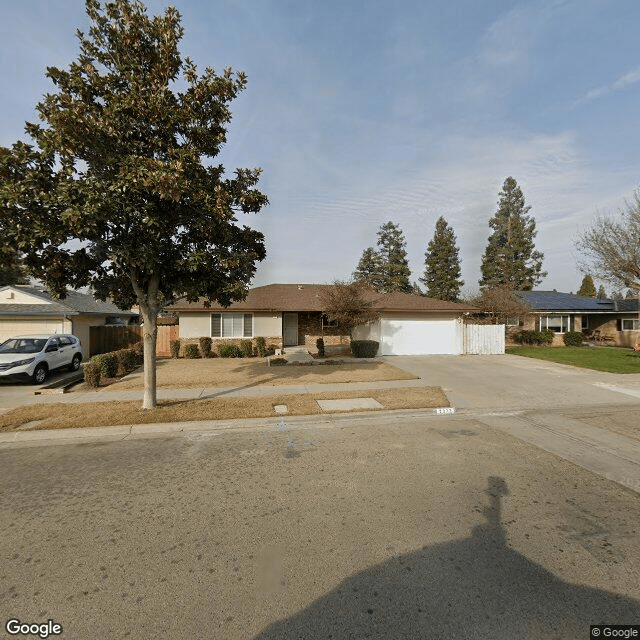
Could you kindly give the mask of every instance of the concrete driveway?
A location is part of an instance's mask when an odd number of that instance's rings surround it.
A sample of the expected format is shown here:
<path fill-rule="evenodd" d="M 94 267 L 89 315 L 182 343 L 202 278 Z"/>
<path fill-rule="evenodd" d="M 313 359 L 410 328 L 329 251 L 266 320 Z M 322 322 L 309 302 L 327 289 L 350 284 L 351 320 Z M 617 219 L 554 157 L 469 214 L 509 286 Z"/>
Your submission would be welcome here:
<path fill-rule="evenodd" d="M 70 378 L 76 374 L 64 370 L 50 374 L 43 385 L 35 385 L 30 382 L 15 382 L 0 379 L 0 412 L 8 410 L 34 402 L 37 396 L 33 393 L 52 383 L 64 380 L 66 378 Z"/>
<path fill-rule="evenodd" d="M 428 384 L 442 386 L 453 407 L 465 409 L 547 409 L 555 407 L 614 405 L 630 405 L 640 403 L 640 374 L 617 374 L 601 372 L 507 354 L 490 356 L 386 356 L 383 361 L 419 376 Z"/>

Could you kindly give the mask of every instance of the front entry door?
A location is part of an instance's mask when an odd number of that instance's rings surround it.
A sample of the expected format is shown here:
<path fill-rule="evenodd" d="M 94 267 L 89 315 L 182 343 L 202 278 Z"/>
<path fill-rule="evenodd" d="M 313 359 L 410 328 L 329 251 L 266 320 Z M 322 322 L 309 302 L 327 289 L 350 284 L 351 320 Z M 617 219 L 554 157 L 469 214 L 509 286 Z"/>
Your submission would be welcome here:
<path fill-rule="evenodd" d="M 284 346 L 298 346 L 298 313 L 283 313 L 283 332 Z"/>

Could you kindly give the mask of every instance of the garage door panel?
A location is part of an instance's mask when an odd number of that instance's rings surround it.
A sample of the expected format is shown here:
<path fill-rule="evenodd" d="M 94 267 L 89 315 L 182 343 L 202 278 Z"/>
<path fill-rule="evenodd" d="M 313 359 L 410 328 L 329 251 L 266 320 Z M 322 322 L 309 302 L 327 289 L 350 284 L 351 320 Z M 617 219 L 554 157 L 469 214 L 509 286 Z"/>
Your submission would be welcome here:
<path fill-rule="evenodd" d="M 381 355 L 417 355 L 440 354 L 462 354 L 462 326 L 457 320 L 406 320 L 382 319 L 381 324 Z"/>
<path fill-rule="evenodd" d="M 31 320 L 0 320 L 0 343 L 10 338 L 21 335 L 40 334 L 51 334 L 64 332 L 63 322 L 55 319 Z"/>

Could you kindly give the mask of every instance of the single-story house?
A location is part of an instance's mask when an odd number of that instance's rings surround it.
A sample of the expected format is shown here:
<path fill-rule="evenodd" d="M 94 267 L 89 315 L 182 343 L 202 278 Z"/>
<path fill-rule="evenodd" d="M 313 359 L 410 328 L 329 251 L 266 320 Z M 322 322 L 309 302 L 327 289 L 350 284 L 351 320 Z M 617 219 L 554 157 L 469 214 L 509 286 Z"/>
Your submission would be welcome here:
<path fill-rule="evenodd" d="M 97 300 L 91 295 L 75 291 L 68 291 L 66 299 L 58 300 L 52 297 L 44 287 L 25 285 L 7 285 L 0 288 L 0 342 L 17 335 L 39 334 L 72 333 L 80 339 L 85 357 L 90 356 L 90 327 L 101 325 L 126 325 L 137 321 L 138 316 L 136 312 L 119 310 L 114 304 Z"/>
<path fill-rule="evenodd" d="M 510 335 L 522 329 L 533 330 L 550 330 L 558 334 L 554 340 L 554 344 L 563 344 L 562 335 L 569 331 L 581 331 L 588 337 L 598 336 L 608 340 L 610 344 L 631 347 L 640 341 L 640 323 L 638 313 L 639 306 L 637 299 L 611 300 L 585 297 L 554 291 L 525 291 L 518 294 L 521 298 L 532 310 L 533 314 L 506 328 Z"/>
<path fill-rule="evenodd" d="M 332 285 L 308 284 L 271 284 L 250 289 L 247 298 L 226 308 L 213 304 L 207 309 L 202 301 L 192 303 L 178 302 L 168 309 L 179 315 L 180 339 L 196 341 L 200 337 L 210 337 L 215 341 L 236 341 L 263 336 L 269 344 L 281 347 L 305 345 L 311 351 L 315 352 L 317 339 L 321 337 L 329 348 L 349 344 L 350 338 L 323 314 L 322 290 Z M 402 293 L 378 294 L 372 291 L 371 295 L 380 314 L 379 320 L 371 325 L 355 328 L 354 339 L 373 339 L 380 343 L 379 355 L 459 354 L 463 352 L 463 317 L 478 310 L 473 306 Z"/>

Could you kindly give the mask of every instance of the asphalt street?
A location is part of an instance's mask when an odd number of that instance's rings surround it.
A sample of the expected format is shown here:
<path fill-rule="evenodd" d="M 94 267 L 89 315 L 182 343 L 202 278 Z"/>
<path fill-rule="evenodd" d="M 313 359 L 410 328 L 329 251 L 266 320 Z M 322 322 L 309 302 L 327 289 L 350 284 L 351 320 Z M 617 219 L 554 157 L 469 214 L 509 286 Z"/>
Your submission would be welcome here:
<path fill-rule="evenodd" d="M 640 624 L 640 494 L 631 479 L 588 470 L 593 449 L 606 450 L 615 461 L 633 462 L 637 433 L 639 377 L 609 377 L 591 372 L 568 375 L 565 367 L 526 369 L 518 358 L 485 360 L 408 359 L 400 365 L 418 370 L 428 385 L 439 379 L 458 408 L 457 414 L 437 416 L 414 412 L 250 421 L 135 434 L 117 430 L 103 436 L 25 443 L 0 449 L 0 611 L 4 619 L 43 623 L 50 619 L 63 626 L 62 638 L 216 638 L 224 639 L 371 638 L 588 639 L 590 623 Z M 553 452 L 558 440 L 579 432 L 573 460 Z"/>

